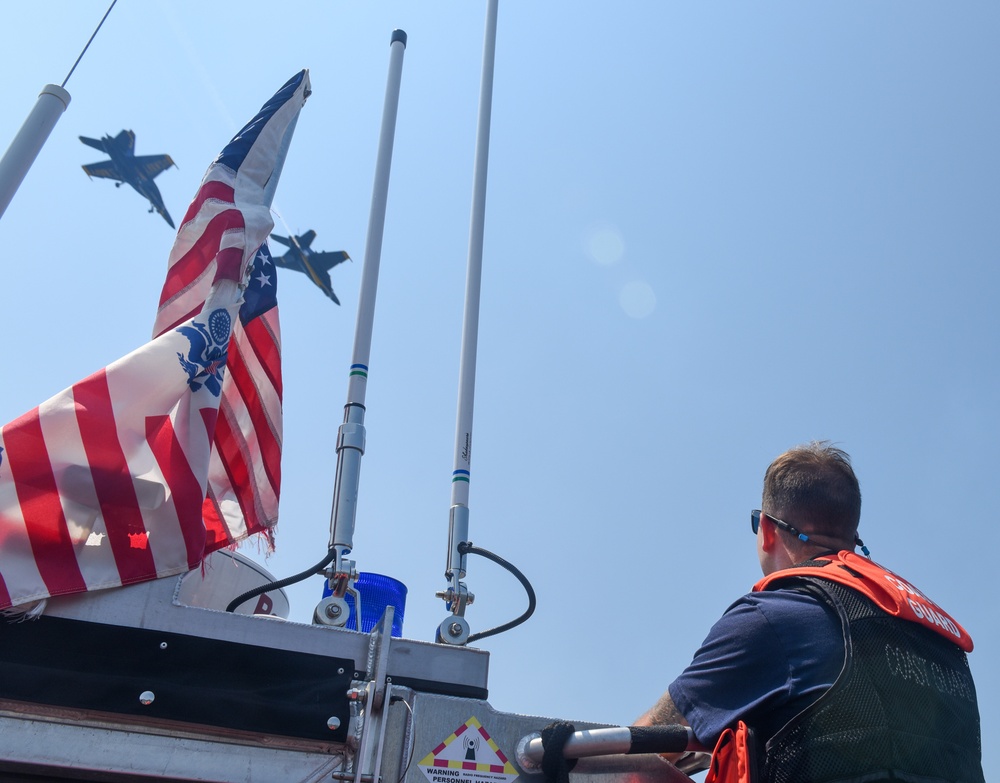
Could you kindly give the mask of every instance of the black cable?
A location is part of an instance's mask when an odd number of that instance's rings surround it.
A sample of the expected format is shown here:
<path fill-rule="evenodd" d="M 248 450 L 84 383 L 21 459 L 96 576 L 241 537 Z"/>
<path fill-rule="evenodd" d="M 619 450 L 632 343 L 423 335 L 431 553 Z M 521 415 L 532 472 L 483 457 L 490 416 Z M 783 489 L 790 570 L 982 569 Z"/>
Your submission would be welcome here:
<path fill-rule="evenodd" d="M 117 1 L 118 0 L 113 0 L 101 20 L 97 27 L 63 81 L 61 86 L 64 87 L 72 74 L 101 28 Z"/>
<path fill-rule="evenodd" d="M 515 576 L 525 589 L 529 604 L 525 612 L 514 620 L 488 630 L 470 635 L 467 641 L 471 642 L 501 633 L 511 629 L 525 622 L 534 612 L 536 605 L 536 598 L 533 588 L 525 576 L 513 565 L 501 557 L 487 550 L 475 546 L 470 542 L 464 542 L 458 545 L 459 554 L 477 554 L 491 560 L 505 569 Z"/>
<path fill-rule="evenodd" d="M 239 606 L 246 601 L 273 589 L 280 589 L 303 580 L 309 577 L 322 572 L 336 556 L 336 548 L 331 548 L 326 556 L 321 562 L 310 568 L 295 575 L 254 588 L 238 596 L 227 605 L 226 611 L 232 613 Z"/>
<path fill-rule="evenodd" d="M 459 544 L 459 554 L 477 554 L 491 560 L 513 574 L 523 586 L 528 597 L 528 607 L 523 614 L 509 622 L 485 631 L 470 635 L 467 642 L 471 642 L 507 631 L 525 622 L 534 612 L 536 605 L 535 593 L 530 583 L 521 571 L 503 558 L 487 550 L 475 546 L 470 542 Z M 226 611 L 231 613 L 244 602 L 273 589 L 281 589 L 322 572 L 335 558 L 336 550 L 331 548 L 325 558 L 314 566 L 295 575 L 259 586 L 243 593 L 232 600 L 226 607 Z"/>

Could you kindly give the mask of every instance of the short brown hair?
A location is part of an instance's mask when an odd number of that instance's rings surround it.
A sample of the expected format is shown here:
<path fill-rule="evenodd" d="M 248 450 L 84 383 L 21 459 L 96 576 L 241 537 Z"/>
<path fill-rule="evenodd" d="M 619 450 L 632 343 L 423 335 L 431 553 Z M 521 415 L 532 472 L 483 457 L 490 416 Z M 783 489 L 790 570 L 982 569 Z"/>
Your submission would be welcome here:
<path fill-rule="evenodd" d="M 765 511 L 789 517 L 786 521 L 807 533 L 841 537 L 851 539 L 856 533 L 860 519 L 861 495 L 859 484 L 847 453 L 825 441 L 798 446 L 783 453 L 772 462 L 764 476 L 762 503 Z"/>

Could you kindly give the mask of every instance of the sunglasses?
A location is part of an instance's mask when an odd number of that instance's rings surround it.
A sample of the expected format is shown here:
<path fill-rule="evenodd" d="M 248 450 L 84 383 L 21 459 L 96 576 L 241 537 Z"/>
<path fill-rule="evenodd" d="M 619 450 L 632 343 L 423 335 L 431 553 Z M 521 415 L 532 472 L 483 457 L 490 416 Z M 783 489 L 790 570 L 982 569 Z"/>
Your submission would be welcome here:
<path fill-rule="evenodd" d="M 784 521 L 758 510 L 751 510 L 751 528 L 754 535 L 757 535 L 760 524 L 760 520 L 763 515 L 779 528 L 789 533 L 804 542 L 810 541 L 809 536 L 801 532 L 791 525 Z M 861 539 L 855 533 L 855 542 L 865 556 L 870 558 L 870 552 Z"/>
<path fill-rule="evenodd" d="M 752 532 L 756 535 L 759 528 L 761 516 L 765 516 L 769 519 L 779 528 L 795 536 L 803 542 L 809 542 L 809 536 L 801 532 L 791 525 L 783 521 L 765 513 L 759 510 L 751 510 L 751 526 Z"/>

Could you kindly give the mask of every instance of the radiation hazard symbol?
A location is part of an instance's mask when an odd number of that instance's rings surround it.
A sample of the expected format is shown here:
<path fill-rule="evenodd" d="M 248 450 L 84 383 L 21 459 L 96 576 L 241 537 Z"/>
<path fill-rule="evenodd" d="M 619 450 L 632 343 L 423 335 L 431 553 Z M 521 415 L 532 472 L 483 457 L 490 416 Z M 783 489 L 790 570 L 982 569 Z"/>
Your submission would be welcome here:
<path fill-rule="evenodd" d="M 419 765 L 431 783 L 508 783 L 518 777 L 518 773 L 476 717 L 471 717 L 420 761 Z"/>

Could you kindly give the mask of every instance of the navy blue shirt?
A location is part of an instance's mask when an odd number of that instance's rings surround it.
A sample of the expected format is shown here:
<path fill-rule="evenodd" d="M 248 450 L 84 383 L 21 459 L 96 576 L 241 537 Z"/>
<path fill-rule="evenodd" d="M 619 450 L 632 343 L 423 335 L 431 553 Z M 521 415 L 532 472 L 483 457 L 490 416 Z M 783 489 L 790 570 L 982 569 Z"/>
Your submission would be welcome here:
<path fill-rule="evenodd" d="M 711 630 L 689 666 L 668 688 L 673 703 L 686 718 L 700 742 L 712 748 L 723 730 L 742 720 L 755 728 L 760 736 L 769 737 L 802 710 L 818 699 L 837 679 L 844 663 L 844 639 L 840 621 L 834 609 L 817 597 L 787 589 L 749 593 L 731 605 Z"/>

